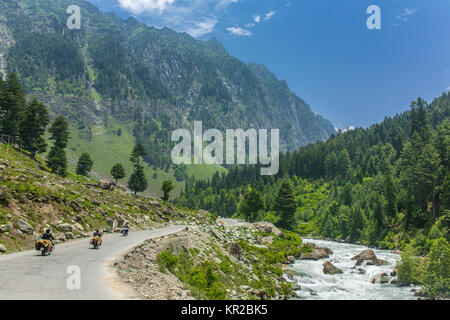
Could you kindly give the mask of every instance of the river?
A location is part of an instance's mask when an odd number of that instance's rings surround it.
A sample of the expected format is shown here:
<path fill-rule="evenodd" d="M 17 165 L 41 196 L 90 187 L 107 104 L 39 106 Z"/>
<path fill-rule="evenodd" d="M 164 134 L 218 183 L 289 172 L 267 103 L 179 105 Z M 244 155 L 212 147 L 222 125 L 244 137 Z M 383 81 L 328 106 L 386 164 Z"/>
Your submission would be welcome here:
<path fill-rule="evenodd" d="M 298 260 L 288 268 L 295 271 L 294 280 L 298 282 L 302 289 L 297 292 L 299 299 L 328 300 L 398 300 L 417 299 L 409 286 L 401 287 L 391 284 L 372 284 L 370 281 L 374 275 L 384 272 L 388 274 L 393 270 L 400 256 L 388 250 L 374 250 L 377 257 L 387 261 L 389 265 L 379 266 L 367 266 L 364 264 L 360 267 L 367 272 L 362 274 L 352 267 L 356 264 L 351 258 L 368 248 L 364 246 L 352 244 L 329 241 L 308 239 L 304 239 L 304 243 L 313 243 L 319 246 L 324 246 L 329 248 L 333 251 L 333 255 L 326 259 L 316 261 L 308 260 Z M 327 260 L 343 271 L 343 274 L 333 275 L 328 275 L 323 273 L 323 264 Z"/>

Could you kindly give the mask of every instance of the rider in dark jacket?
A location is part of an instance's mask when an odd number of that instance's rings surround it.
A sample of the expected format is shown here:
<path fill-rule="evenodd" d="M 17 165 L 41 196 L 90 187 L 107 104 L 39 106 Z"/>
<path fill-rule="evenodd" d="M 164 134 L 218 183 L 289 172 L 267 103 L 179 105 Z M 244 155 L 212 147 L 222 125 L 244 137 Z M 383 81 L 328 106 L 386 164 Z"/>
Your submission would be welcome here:
<path fill-rule="evenodd" d="M 53 244 L 54 246 L 53 240 L 55 240 L 55 239 L 52 234 L 50 229 L 46 229 L 46 233 L 43 234 L 42 239 L 51 241 L 53 247 Z"/>
<path fill-rule="evenodd" d="M 102 236 L 102 234 L 98 231 L 100 230 L 96 230 L 93 235 L 95 238 L 96 236 L 101 238 Z"/>
<path fill-rule="evenodd" d="M 127 234 L 128 234 L 129 230 L 129 227 L 128 222 L 125 222 L 125 223 L 122 229 L 121 230 L 122 233 Z"/>

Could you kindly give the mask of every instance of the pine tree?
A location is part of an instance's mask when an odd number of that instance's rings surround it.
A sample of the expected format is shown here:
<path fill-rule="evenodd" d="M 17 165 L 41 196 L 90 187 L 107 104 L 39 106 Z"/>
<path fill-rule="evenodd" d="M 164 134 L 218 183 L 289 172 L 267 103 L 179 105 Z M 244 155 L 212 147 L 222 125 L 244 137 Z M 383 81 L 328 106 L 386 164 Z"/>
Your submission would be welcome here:
<path fill-rule="evenodd" d="M 130 161 L 134 163 L 134 170 L 129 180 L 128 185 L 129 189 L 133 191 L 136 196 L 138 192 L 142 192 L 146 190 L 148 185 L 147 179 L 146 179 L 143 166 L 140 165 L 140 158 L 146 155 L 143 145 L 138 142 L 133 149 L 132 153 L 130 157 Z"/>
<path fill-rule="evenodd" d="M 113 177 L 116 181 L 116 183 L 121 179 L 125 177 L 125 170 L 121 163 L 116 163 L 118 164 L 114 165 L 110 172 Z"/>
<path fill-rule="evenodd" d="M 3 134 L 10 135 L 14 142 L 19 135 L 19 124 L 20 120 L 23 116 L 26 101 L 24 92 L 16 74 L 14 73 L 9 74 L 5 84 L 4 85 L 3 96 L 0 107 L 2 116 L 1 119 L 1 130 Z"/>
<path fill-rule="evenodd" d="M 163 198 L 161 198 L 165 201 L 167 201 L 169 200 L 169 196 L 170 192 L 174 189 L 174 186 L 172 182 L 173 181 L 167 180 L 163 182 L 161 190 L 163 191 Z"/>
<path fill-rule="evenodd" d="M 134 171 L 130 177 L 128 184 L 129 189 L 133 191 L 136 196 L 138 192 L 142 192 L 146 190 L 147 188 L 148 183 L 144 173 L 143 166 L 136 164 L 134 170 Z"/>
<path fill-rule="evenodd" d="M 337 158 L 337 167 L 338 175 L 343 179 L 347 179 L 350 174 L 352 165 L 350 157 L 348 151 L 344 148 L 339 154 Z"/>
<path fill-rule="evenodd" d="M 239 212 L 245 217 L 246 221 L 251 222 L 255 222 L 259 211 L 264 210 L 265 206 L 264 204 L 264 200 L 259 191 L 250 187 L 248 187 L 239 205 Z"/>
<path fill-rule="evenodd" d="M 334 178 L 338 173 L 338 160 L 335 152 L 334 151 L 327 155 L 324 161 L 325 174 L 329 177 Z"/>
<path fill-rule="evenodd" d="M 25 109 L 24 116 L 20 124 L 20 135 L 22 142 L 22 147 L 27 151 L 31 152 L 33 159 L 37 153 L 41 153 L 46 151 L 47 144 L 43 136 L 44 136 L 46 128 L 50 121 L 49 116 L 48 110 L 45 105 L 39 102 L 35 99 L 33 99 L 32 102 L 27 105 Z"/>
<path fill-rule="evenodd" d="M 295 223 L 295 217 L 296 205 L 293 193 L 293 188 L 291 183 L 288 179 L 284 179 L 278 191 L 275 201 L 274 210 L 278 215 L 280 219 L 277 225 L 281 228 L 288 230 L 294 230 L 296 226 Z"/>
<path fill-rule="evenodd" d="M 69 126 L 67 122 L 63 116 L 58 116 L 55 120 L 49 130 L 51 134 L 50 140 L 53 140 L 53 146 L 50 150 L 47 160 L 48 167 L 52 170 L 52 172 L 64 177 L 67 175 L 67 161 L 66 154 L 64 149 L 67 147 L 68 141 L 70 137 Z"/>
<path fill-rule="evenodd" d="M 396 189 L 394 183 L 394 181 L 392 175 L 392 170 L 390 165 L 386 163 L 385 167 L 384 178 L 384 195 L 386 199 L 386 204 L 385 209 L 387 214 L 391 219 L 394 218 L 397 212 L 396 199 Z"/>
<path fill-rule="evenodd" d="M 83 152 L 78 161 L 76 170 L 76 174 L 84 176 L 88 176 L 88 175 L 92 168 L 94 163 L 90 156 L 86 151 L 84 154 Z"/>
<path fill-rule="evenodd" d="M 414 181 L 414 197 L 417 205 L 422 211 L 426 210 L 428 201 L 432 200 L 432 195 L 435 187 L 438 183 L 440 162 L 439 154 L 436 150 L 431 144 L 427 144 L 424 148 L 423 151 L 418 160 L 417 165 L 414 169 L 415 178 Z"/>
<path fill-rule="evenodd" d="M 448 172 L 447 172 L 442 185 L 442 189 L 440 197 L 441 201 L 441 205 L 442 211 L 446 210 L 450 210 L 450 173 Z"/>
<path fill-rule="evenodd" d="M 130 157 L 130 161 L 138 165 L 140 164 L 140 158 L 145 156 L 146 154 L 145 150 L 142 144 L 141 143 L 137 143 L 133 149 L 132 153 Z"/>

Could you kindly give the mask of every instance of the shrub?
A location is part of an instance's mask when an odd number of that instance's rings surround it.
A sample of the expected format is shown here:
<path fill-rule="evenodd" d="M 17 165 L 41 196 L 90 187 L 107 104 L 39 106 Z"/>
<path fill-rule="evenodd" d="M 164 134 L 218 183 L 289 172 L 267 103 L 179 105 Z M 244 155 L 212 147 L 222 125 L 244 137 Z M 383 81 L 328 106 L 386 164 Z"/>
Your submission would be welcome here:
<path fill-rule="evenodd" d="M 172 249 L 168 249 L 158 254 L 157 258 L 157 262 L 159 266 L 161 272 L 165 272 L 167 270 L 171 272 L 173 272 L 175 267 L 178 262 L 178 257 L 174 255 L 173 256 Z"/>
<path fill-rule="evenodd" d="M 417 250 L 411 245 L 407 245 L 401 255 L 401 259 L 397 265 L 398 279 L 399 283 L 404 284 L 408 284 L 419 283 L 419 275 L 418 258 L 414 256 L 417 254 Z"/>
<path fill-rule="evenodd" d="M 423 276 L 423 284 L 425 287 L 429 296 L 434 299 L 439 298 L 448 298 L 450 295 L 450 247 L 448 242 L 443 238 L 433 241 L 429 255 L 427 257 L 427 262 Z"/>

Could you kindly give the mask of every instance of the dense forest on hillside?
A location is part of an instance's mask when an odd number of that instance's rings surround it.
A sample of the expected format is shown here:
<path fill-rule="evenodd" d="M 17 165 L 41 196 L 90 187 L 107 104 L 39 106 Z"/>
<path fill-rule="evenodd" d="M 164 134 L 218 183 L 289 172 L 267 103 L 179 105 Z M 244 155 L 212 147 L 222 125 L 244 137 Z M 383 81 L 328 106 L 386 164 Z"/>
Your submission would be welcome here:
<path fill-rule="evenodd" d="M 87 143 L 92 142 L 93 132 L 97 126 L 107 127 L 109 118 L 126 125 L 130 125 L 134 136 L 146 149 L 145 161 L 154 168 L 180 170 L 170 162 L 170 133 L 175 128 L 191 128 L 194 121 L 203 121 L 205 128 L 279 128 L 284 135 L 282 149 L 291 150 L 308 143 L 327 139 L 335 130 L 330 122 L 315 114 L 307 103 L 290 91 L 286 82 L 279 80 L 262 65 L 246 64 L 234 57 L 230 56 L 217 40 L 199 41 L 186 34 L 181 34 L 166 28 L 158 29 L 140 22 L 133 18 L 122 20 L 113 14 L 103 14 L 97 7 L 83 0 L 56 0 L 51 2 L 28 0 L 0 0 L 0 30 L 4 31 L 0 39 L 0 53 L 4 55 L 8 73 L 16 72 L 26 93 L 45 103 L 53 114 L 62 115 L 72 124 L 77 124 L 80 138 Z M 82 18 L 81 29 L 67 30 L 67 8 L 72 5 L 80 6 Z M 184 175 L 178 174 L 177 180 Z"/>
<path fill-rule="evenodd" d="M 208 209 L 217 215 L 240 217 L 249 220 L 266 220 L 280 224 L 285 224 L 283 215 L 286 210 L 278 210 L 280 194 L 291 188 L 295 207 L 292 222 L 288 227 L 303 234 L 362 243 L 390 249 L 401 248 L 419 255 L 427 255 L 438 238 L 449 242 L 450 212 L 450 93 L 445 93 L 430 104 L 419 98 L 411 103 L 411 110 L 365 129 L 358 129 L 333 135 L 328 141 L 311 144 L 296 151 L 280 154 L 280 172 L 274 177 L 262 177 L 257 166 L 230 167 L 229 173 L 217 174 L 209 181 L 188 180 L 185 191 L 177 201 L 187 207 Z M 450 287 L 447 276 L 445 286 Z M 248 210 L 249 203 L 255 210 Z"/>

